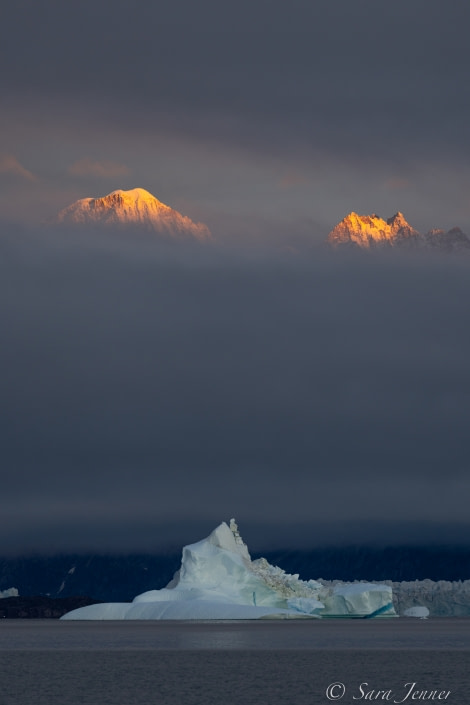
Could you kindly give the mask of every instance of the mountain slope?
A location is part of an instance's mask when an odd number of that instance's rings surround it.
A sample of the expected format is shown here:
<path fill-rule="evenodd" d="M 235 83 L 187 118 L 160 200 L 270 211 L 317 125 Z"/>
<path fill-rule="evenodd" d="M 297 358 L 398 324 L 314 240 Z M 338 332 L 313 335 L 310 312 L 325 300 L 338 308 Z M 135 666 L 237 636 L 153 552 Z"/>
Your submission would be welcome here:
<path fill-rule="evenodd" d="M 69 225 L 93 225 L 121 227 L 138 227 L 146 230 L 173 237 L 191 237 L 202 241 L 210 238 L 210 232 L 204 223 L 195 223 L 188 217 L 182 215 L 177 211 L 164 204 L 147 191 L 139 188 L 126 191 L 119 189 L 103 197 L 80 199 L 58 213 L 55 223 Z"/>
<path fill-rule="evenodd" d="M 447 232 L 439 229 L 434 229 L 423 235 L 409 224 L 402 213 L 398 212 L 392 217 L 385 221 L 376 214 L 368 215 L 359 215 L 352 211 L 330 232 L 327 238 L 327 242 L 334 247 L 341 247 L 346 246 L 364 249 L 398 247 L 436 249 L 443 251 L 458 251 L 470 249 L 470 239 L 457 227 Z"/>

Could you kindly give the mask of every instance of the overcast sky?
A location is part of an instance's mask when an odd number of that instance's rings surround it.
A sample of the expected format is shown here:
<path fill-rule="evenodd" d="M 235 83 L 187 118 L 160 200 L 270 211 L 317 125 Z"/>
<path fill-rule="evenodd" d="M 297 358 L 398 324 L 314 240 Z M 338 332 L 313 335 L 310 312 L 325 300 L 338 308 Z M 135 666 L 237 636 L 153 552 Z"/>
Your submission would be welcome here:
<path fill-rule="evenodd" d="M 221 520 L 236 516 L 248 542 L 260 547 L 316 545 L 332 541 L 468 541 L 470 360 L 468 315 L 470 262 L 456 257 L 357 257 L 328 253 L 321 246 L 329 230 L 351 210 L 389 217 L 400 209 L 417 229 L 458 226 L 470 234 L 468 127 L 470 123 L 468 7 L 464 2 L 348 0 L 243 0 L 229 5 L 214 0 L 158 2 L 18 2 L 4 9 L 0 31 L 2 113 L 0 117 L 0 324 L 2 489 L 0 495 L 0 552 L 39 550 L 148 550 L 201 537 Z M 136 238 L 52 234 L 40 225 L 73 200 L 139 186 L 212 229 L 214 243 L 203 247 L 161 245 Z"/>
<path fill-rule="evenodd" d="M 241 0 L 233 4 L 210 0 L 137 1 L 131 6 L 121 0 L 71 2 L 20 0 L 4 8 L 0 32 L 2 113 L 0 119 L 0 205 L 2 217 L 29 222 L 49 217 L 78 197 L 103 195 L 116 188 L 144 187 L 172 206 L 220 231 L 222 223 L 232 218 L 245 234 L 253 221 L 263 221 L 267 238 L 271 224 L 281 222 L 290 228 L 309 227 L 313 237 L 323 236 L 351 210 L 389 217 L 400 209 L 417 229 L 458 226 L 470 232 L 468 137 L 470 119 L 468 26 L 470 12 L 467 3 L 424 0 L 381 2 L 374 0 L 292 0 Z"/>

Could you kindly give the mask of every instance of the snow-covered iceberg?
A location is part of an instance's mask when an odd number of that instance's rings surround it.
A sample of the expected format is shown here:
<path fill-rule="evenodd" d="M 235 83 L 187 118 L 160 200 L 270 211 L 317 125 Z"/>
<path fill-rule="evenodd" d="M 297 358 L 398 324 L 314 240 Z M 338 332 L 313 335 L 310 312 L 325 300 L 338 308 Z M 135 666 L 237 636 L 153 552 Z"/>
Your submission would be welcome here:
<path fill-rule="evenodd" d="M 224 521 L 205 540 L 183 547 L 181 566 L 166 588 L 146 592 L 135 597 L 132 603 L 114 603 L 96 604 L 74 610 L 64 615 L 62 619 L 90 620 L 151 619 L 180 620 L 239 620 L 269 618 L 369 617 L 384 616 L 395 616 L 391 586 L 366 583 L 344 584 L 326 587 L 316 580 L 302 581 L 299 576 L 285 573 L 281 568 L 270 565 L 263 557 L 253 561 L 233 519 L 228 526 Z"/>
<path fill-rule="evenodd" d="M 424 606 L 415 606 L 407 609 L 403 613 L 405 617 L 410 617 L 424 619 L 428 617 L 430 613 L 428 608 Z"/>
<path fill-rule="evenodd" d="M 0 598 L 17 597 L 19 596 L 18 589 L 13 587 L 12 588 L 6 589 L 2 591 L 1 589 L 0 591 Z"/>

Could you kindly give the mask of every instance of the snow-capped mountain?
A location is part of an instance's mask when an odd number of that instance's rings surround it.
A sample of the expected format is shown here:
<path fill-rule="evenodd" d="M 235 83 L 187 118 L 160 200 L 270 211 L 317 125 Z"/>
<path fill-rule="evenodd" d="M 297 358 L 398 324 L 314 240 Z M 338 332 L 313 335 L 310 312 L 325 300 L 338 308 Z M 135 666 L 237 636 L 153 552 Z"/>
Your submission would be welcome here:
<path fill-rule="evenodd" d="M 464 249 L 470 248 L 470 239 L 460 228 L 455 227 L 448 231 L 441 229 L 433 229 L 429 231 L 423 236 L 427 246 L 436 247 L 442 250 L 448 251 Z"/>
<path fill-rule="evenodd" d="M 164 235 L 175 237 L 188 237 L 203 241 L 210 238 L 210 231 L 204 223 L 195 223 L 188 217 L 183 215 L 161 202 L 150 193 L 140 187 L 126 191 L 119 189 L 103 197 L 80 199 L 59 212 L 55 222 L 59 224 L 72 225 L 96 225 L 120 227 L 138 227 Z"/>
<path fill-rule="evenodd" d="M 470 239 L 457 227 L 447 232 L 439 229 L 434 229 L 423 235 L 409 224 L 402 213 L 398 212 L 386 221 L 377 215 L 359 215 L 352 211 L 330 232 L 327 238 L 327 242 L 334 247 L 345 246 L 358 247 L 364 249 L 394 247 L 423 248 L 433 248 L 444 251 L 454 251 L 470 249 Z"/>

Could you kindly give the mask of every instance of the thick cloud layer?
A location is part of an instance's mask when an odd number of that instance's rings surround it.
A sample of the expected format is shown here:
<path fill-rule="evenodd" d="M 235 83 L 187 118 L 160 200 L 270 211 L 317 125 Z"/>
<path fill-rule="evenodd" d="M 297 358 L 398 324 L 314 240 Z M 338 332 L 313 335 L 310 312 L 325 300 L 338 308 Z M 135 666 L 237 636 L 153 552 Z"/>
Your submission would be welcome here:
<path fill-rule="evenodd" d="M 16 233 L 2 238 L 0 264 L 0 321 L 4 333 L 0 354 L 2 374 L 1 440 L 3 476 L 0 503 L 2 545 L 12 549 L 145 549 L 197 538 L 219 520 L 235 515 L 260 546 L 320 544 L 333 540 L 444 541 L 468 538 L 468 416 L 470 393 L 468 308 L 470 261 L 453 257 L 344 255 L 311 249 L 299 255 L 257 258 L 213 248 L 173 248 L 139 240 L 114 242 L 104 238 Z"/>
<path fill-rule="evenodd" d="M 196 4 L 187 0 L 171 3 L 136 3 L 131 14 L 126 2 L 86 2 L 66 7 L 51 0 L 44 3 L 25 2 L 9 6 L 3 27 L 2 48 L 12 68 L 2 75 L 2 83 L 11 95 L 29 93 L 115 99 L 129 104 L 124 115 L 115 113 L 117 122 L 148 105 L 172 119 L 177 111 L 181 120 L 212 135 L 217 123 L 225 141 L 231 133 L 236 142 L 251 125 L 256 146 L 260 143 L 262 123 L 268 121 L 266 139 L 271 139 L 270 131 L 283 126 L 287 140 L 296 136 L 285 127 L 299 126 L 301 143 L 307 136 L 322 149 L 332 148 L 339 138 L 354 156 L 361 140 L 372 146 L 365 158 L 371 160 L 394 155 L 389 139 L 413 138 L 428 150 L 430 138 L 439 150 L 449 141 L 458 149 L 466 121 L 459 108 L 469 109 L 465 100 L 468 8 L 460 2 L 445 7 L 437 0 L 417 0 L 411 5 L 401 1 L 386 5 L 364 0 L 353 4 L 345 0 L 333 4 L 325 0 L 314 3 L 298 0 L 288 7 L 281 1 L 247 0 L 229 6 L 205 0 Z M 162 117 L 151 112 L 146 119 Z M 450 131 L 445 134 L 443 119 Z M 232 125 L 225 122 L 232 115 Z"/>
<path fill-rule="evenodd" d="M 267 546 L 345 540 L 466 540 L 469 394 L 468 261 L 456 258 L 339 256 L 320 248 L 329 230 L 351 210 L 388 217 L 400 209 L 416 229 L 459 226 L 470 234 L 468 143 L 469 6 L 462 2 L 347 0 L 243 0 L 230 6 L 210 0 L 126 4 L 120 0 L 72 3 L 20 1 L 4 9 L 0 31 L 2 112 L 0 116 L 0 304 L 2 381 L 0 423 L 3 476 L 0 497 L 0 534 L 5 550 L 146 547 L 191 540 L 234 513 L 251 532 L 250 540 Z M 216 239 L 206 250 L 157 246 L 131 235 L 131 241 L 38 232 L 37 227 L 75 199 L 141 186 L 194 220 L 207 223 Z"/>
<path fill-rule="evenodd" d="M 0 79 L 5 104 L 1 120 L 0 152 L 14 156 L 35 179 L 25 185 L 19 176 L 3 179 L 5 191 L 0 206 L 12 218 L 50 216 L 76 198 L 103 194 L 117 187 L 143 186 L 176 207 L 186 206 L 197 219 L 262 214 L 288 222 L 308 218 L 321 222 L 325 233 L 350 210 L 390 215 L 401 209 L 418 229 L 459 226 L 470 230 L 467 159 L 469 111 L 467 69 L 470 60 L 467 35 L 470 11 L 466 4 L 424 0 L 378 3 L 373 0 L 304 1 L 246 0 L 230 5 L 205 0 L 133 4 L 132 10 L 119 0 L 62 5 L 52 0 L 37 4 L 29 1 L 9 4 L 2 19 L 2 65 L 9 66 Z M 96 165 L 87 175 L 73 168 L 78 162 Z M 119 165 L 119 174 L 109 168 L 110 163 Z"/>

